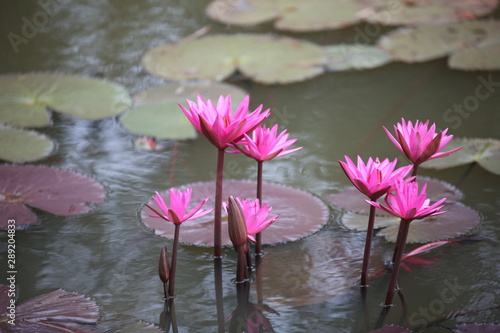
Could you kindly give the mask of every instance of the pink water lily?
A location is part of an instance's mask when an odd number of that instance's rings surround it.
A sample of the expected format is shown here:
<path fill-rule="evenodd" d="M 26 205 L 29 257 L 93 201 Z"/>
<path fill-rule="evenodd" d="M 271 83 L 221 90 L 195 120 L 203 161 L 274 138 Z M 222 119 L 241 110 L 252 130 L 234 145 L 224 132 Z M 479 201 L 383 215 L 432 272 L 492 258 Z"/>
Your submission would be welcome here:
<path fill-rule="evenodd" d="M 170 188 L 170 207 L 167 206 L 162 196 L 157 191 L 153 199 L 160 209 L 162 214 L 158 215 L 151 215 L 151 217 L 162 218 L 175 224 L 180 224 L 186 221 L 194 219 L 205 215 L 213 211 L 215 209 L 204 210 L 200 208 L 208 201 L 209 197 L 199 203 L 188 213 L 186 212 L 191 199 L 192 190 L 190 187 L 185 191 L 177 190 L 174 188 Z M 158 214 L 161 212 L 154 211 Z"/>
<path fill-rule="evenodd" d="M 278 126 L 276 123 L 272 128 L 268 128 L 264 125 L 257 127 L 251 134 L 251 136 L 244 134 L 244 137 L 234 145 L 230 145 L 237 149 L 226 151 L 229 153 L 241 153 L 260 162 L 266 161 L 274 158 L 274 157 L 286 155 L 301 149 L 302 147 L 286 150 L 288 148 L 298 140 L 296 139 L 288 139 L 289 135 L 285 128 L 278 136 Z"/>
<path fill-rule="evenodd" d="M 258 199 L 253 200 L 247 199 L 243 199 L 236 197 L 235 199 L 238 201 L 243 211 L 245 219 L 248 239 L 255 243 L 254 235 L 262 231 L 271 225 L 279 216 L 279 214 L 274 215 L 273 217 L 268 217 L 273 208 L 266 203 L 264 203 L 261 207 Z M 227 202 L 225 202 L 224 207 L 227 213 Z"/>
<path fill-rule="evenodd" d="M 426 192 L 427 184 L 423 184 L 420 194 L 418 188 L 418 183 L 416 182 L 397 181 L 393 184 L 392 191 L 388 192 L 384 200 L 386 205 L 385 206 L 376 202 L 367 200 L 369 204 L 385 211 L 406 221 L 411 221 L 417 219 L 421 219 L 426 217 L 439 215 L 444 213 L 447 211 L 440 211 L 446 198 L 444 198 L 433 204 L 430 204 L 430 199 L 427 198 Z"/>
<path fill-rule="evenodd" d="M 391 186 L 396 180 L 403 179 L 411 172 L 412 165 L 405 166 L 395 169 L 397 162 L 397 157 L 392 162 L 387 158 L 382 161 L 379 160 L 378 157 L 374 160 L 370 157 L 365 165 L 360 156 L 357 157 L 357 165 L 348 157 L 344 155 L 346 162 L 339 161 L 341 167 L 349 179 L 359 191 L 374 201 L 381 197 L 389 190 Z"/>
<path fill-rule="evenodd" d="M 384 129 L 391 140 L 402 153 L 414 164 L 418 166 L 425 161 L 450 155 L 460 149 L 461 147 L 450 150 L 451 151 L 441 152 L 450 141 L 453 137 L 453 135 L 446 135 L 448 128 L 442 131 L 437 133 L 435 124 L 432 124 L 429 128 L 429 119 L 424 123 L 417 120 L 414 125 L 411 121 L 406 122 L 404 118 L 402 118 L 401 122 L 394 126 L 396 136 L 393 136 L 384 126 Z"/>
<path fill-rule="evenodd" d="M 249 96 L 246 96 L 238 106 L 234 112 L 232 111 L 231 96 L 220 96 L 216 105 L 210 100 L 205 101 L 199 94 L 196 103 L 187 99 L 188 109 L 179 104 L 180 107 L 193 126 L 213 144 L 219 149 L 226 149 L 231 142 L 240 140 L 244 134 L 250 132 L 256 128 L 270 113 L 269 109 L 262 111 L 262 105 L 249 114 Z"/>

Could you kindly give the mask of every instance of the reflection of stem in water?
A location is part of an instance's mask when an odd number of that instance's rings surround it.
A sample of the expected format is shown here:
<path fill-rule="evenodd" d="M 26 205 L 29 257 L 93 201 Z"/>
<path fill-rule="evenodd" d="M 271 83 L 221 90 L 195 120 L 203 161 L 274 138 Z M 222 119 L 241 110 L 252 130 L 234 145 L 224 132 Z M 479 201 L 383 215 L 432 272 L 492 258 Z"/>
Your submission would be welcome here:
<path fill-rule="evenodd" d="M 164 305 L 164 309 L 160 316 L 159 325 L 164 331 L 165 332 L 169 332 L 171 327 L 173 333 L 178 333 L 174 304 L 174 298 L 170 298 L 165 300 Z"/>
<path fill-rule="evenodd" d="M 405 296 L 404 295 L 399 285 L 397 285 L 397 289 L 398 295 L 400 299 L 402 306 L 402 315 L 400 323 L 401 326 L 406 327 L 408 326 L 408 307 Z"/>
<path fill-rule="evenodd" d="M 261 256 L 257 256 L 255 257 L 256 263 L 255 261 L 256 271 L 256 280 L 257 298 L 258 304 L 261 305 L 263 304 L 263 280 L 262 271 L 263 269 L 261 264 L 263 257 Z"/>
<path fill-rule="evenodd" d="M 461 184 L 471 172 L 474 167 L 477 163 L 476 161 L 475 161 L 470 164 L 462 176 L 456 184 L 456 185 L 458 188 Z"/>
<path fill-rule="evenodd" d="M 218 333 L 225 333 L 224 322 L 224 312 L 223 299 L 222 276 L 222 258 L 214 258 L 214 273 L 215 289 L 216 301 L 217 315 Z"/>
<path fill-rule="evenodd" d="M 371 331 L 370 326 L 370 319 L 369 308 L 367 300 L 367 293 L 368 289 L 366 288 L 361 288 L 361 295 L 363 306 L 363 315 L 365 327 L 365 332 L 367 332 Z"/>

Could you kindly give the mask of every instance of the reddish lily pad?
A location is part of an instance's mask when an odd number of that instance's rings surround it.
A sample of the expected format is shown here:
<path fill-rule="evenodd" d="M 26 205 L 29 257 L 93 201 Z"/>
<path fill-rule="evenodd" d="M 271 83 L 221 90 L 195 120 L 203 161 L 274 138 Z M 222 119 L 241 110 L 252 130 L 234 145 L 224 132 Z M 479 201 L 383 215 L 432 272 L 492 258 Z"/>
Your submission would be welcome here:
<path fill-rule="evenodd" d="M 99 203 L 104 200 L 106 192 L 101 184 L 89 177 L 73 171 L 38 165 L 0 165 L 0 228 L 6 228 L 8 219 L 16 219 L 16 228 L 36 223 L 38 218 L 25 204 L 57 215 L 72 216 L 88 212 L 93 209 L 86 203 Z"/>
<path fill-rule="evenodd" d="M 369 215 L 370 205 L 365 200 L 369 199 L 353 186 L 348 186 L 338 193 L 334 193 L 326 195 L 327 200 L 335 206 L 354 213 Z M 423 176 L 418 176 L 417 180 L 420 189 L 425 182 L 427 185 L 427 197 L 432 201 L 437 201 L 443 198 L 446 198 L 448 202 L 453 201 L 460 201 L 463 197 L 463 193 L 453 185 L 443 181 Z M 377 209 L 376 214 L 379 216 L 388 216 L 388 214 L 381 210 Z M 382 203 L 383 197 L 377 201 Z"/>
<path fill-rule="evenodd" d="M 272 214 L 280 214 L 278 220 L 262 233 L 262 243 L 267 244 L 272 244 L 297 240 L 305 237 L 319 230 L 328 222 L 329 214 L 329 209 L 321 200 L 306 192 L 283 185 L 270 183 L 263 183 L 263 200 L 273 207 Z M 197 245 L 213 245 L 213 215 L 209 214 L 195 220 L 186 222 L 182 224 L 180 235 L 180 241 L 186 243 Z M 224 185 L 223 196 L 226 200 L 229 195 L 245 198 L 255 198 L 256 192 L 256 183 L 251 181 L 225 180 Z M 174 225 L 158 218 L 149 217 L 152 213 L 145 205 L 141 212 L 141 218 L 143 223 L 157 234 L 164 237 L 173 238 L 174 232 Z M 182 187 L 193 189 L 192 204 L 197 203 L 206 198 L 210 198 L 204 208 L 211 208 L 214 204 L 215 182 L 201 182 L 186 185 Z M 226 217 L 222 220 L 222 245 L 231 245 L 228 234 Z M 147 203 L 154 208 L 158 209 L 152 199 Z M 162 195 L 167 194 L 163 191 Z"/>
<path fill-rule="evenodd" d="M 422 167 L 437 169 L 443 169 L 468 164 L 476 162 L 485 169 L 497 175 L 500 175 L 500 140 L 493 139 L 473 138 L 453 138 L 446 147 L 452 149 L 462 146 L 463 148 L 451 155 L 441 159 L 436 159 L 428 161 L 422 164 Z"/>
<path fill-rule="evenodd" d="M 42 159 L 51 154 L 54 149 L 55 145 L 51 139 L 44 135 L 36 132 L 13 128 L 0 125 L 0 142 L 2 143 L 0 147 L 0 159 L 6 161 L 16 163 L 21 163 L 30 162 Z"/>
<path fill-rule="evenodd" d="M 459 333 L 496 333 L 500 332 L 500 326 L 499 324 L 487 323 L 474 323 L 472 324 L 463 324 L 457 325 L 455 330 L 452 332 Z"/>
<path fill-rule="evenodd" d="M 89 298 L 79 294 L 58 289 L 54 291 L 32 298 L 16 306 L 15 319 L 15 325 L 12 325 L 0 319 L 0 331 L 7 333 L 29 332 L 50 333 L 65 332 L 69 333 L 86 332 L 94 331 L 99 317 L 99 309 L 96 303 Z M 5 304 L 9 301 L 7 286 L 0 286 L 0 304 L 2 304 L 0 318 L 8 314 Z"/>
<path fill-rule="evenodd" d="M 30 73 L 22 74 L 0 75 L 0 122 L 21 127 L 41 127 L 50 125 L 51 121 L 48 109 L 89 120 L 97 120 L 117 115 L 131 105 L 131 101 L 128 92 L 123 86 L 102 80 L 83 76 L 52 73 Z"/>

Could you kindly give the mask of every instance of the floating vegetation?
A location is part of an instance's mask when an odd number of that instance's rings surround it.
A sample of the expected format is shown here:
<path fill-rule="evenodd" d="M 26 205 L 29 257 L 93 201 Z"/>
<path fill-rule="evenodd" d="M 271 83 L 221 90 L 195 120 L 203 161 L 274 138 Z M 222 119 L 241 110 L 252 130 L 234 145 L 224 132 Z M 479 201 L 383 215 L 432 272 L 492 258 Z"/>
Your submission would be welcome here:
<path fill-rule="evenodd" d="M 8 162 L 17 163 L 33 162 L 44 158 L 51 154 L 54 150 L 55 145 L 53 141 L 45 135 L 36 132 L 4 126 L 0 124 L 0 142 L 3 142 L 0 146 L 0 159 Z"/>

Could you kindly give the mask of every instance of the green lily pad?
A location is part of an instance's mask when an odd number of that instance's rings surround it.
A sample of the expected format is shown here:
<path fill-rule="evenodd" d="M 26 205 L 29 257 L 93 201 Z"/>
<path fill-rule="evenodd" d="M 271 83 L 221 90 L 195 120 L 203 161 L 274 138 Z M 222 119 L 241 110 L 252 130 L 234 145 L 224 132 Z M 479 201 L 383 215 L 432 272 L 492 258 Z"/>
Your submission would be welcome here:
<path fill-rule="evenodd" d="M 348 212 L 344 213 L 341 219 L 341 224 L 350 230 L 355 231 L 366 231 L 367 229 L 369 216 L 364 214 L 360 214 L 353 212 Z M 374 224 L 374 228 L 377 229 L 384 228 L 398 223 L 400 219 L 389 214 L 377 208 Z"/>
<path fill-rule="evenodd" d="M 297 240 L 305 237 L 319 230 L 328 222 L 329 214 L 329 209 L 321 200 L 306 192 L 283 185 L 263 182 L 263 200 L 273 207 L 272 214 L 280 214 L 279 219 L 262 233 L 262 244 L 272 244 Z M 180 235 L 180 241 L 186 243 L 197 245 L 206 245 L 213 246 L 213 230 L 214 226 L 213 214 L 209 214 L 195 220 L 186 222 L 182 224 Z M 244 198 L 255 198 L 256 192 L 256 183 L 251 181 L 225 180 L 223 186 L 223 199 L 227 200 L 229 195 L 238 196 Z M 143 223 L 156 234 L 168 238 L 173 238 L 174 232 L 174 224 L 159 218 L 150 217 L 153 213 L 148 207 L 144 206 L 141 212 L 141 218 Z M 183 186 L 183 188 L 192 188 L 192 200 L 193 206 L 208 197 L 209 201 L 204 205 L 206 209 L 213 208 L 214 204 L 215 182 L 200 182 Z M 228 233 L 226 218 L 222 224 L 222 245 L 231 245 Z M 157 209 L 157 205 L 153 200 L 149 200 L 148 204 Z"/>
<path fill-rule="evenodd" d="M 52 73 L 29 73 L 25 74 L 0 75 L 0 122 L 21 127 L 38 127 L 49 126 L 51 122 L 48 109 L 88 120 L 97 120 L 117 115 L 130 105 L 131 101 L 128 92 L 123 86 L 102 80 L 83 76 Z"/>
<path fill-rule="evenodd" d="M 496 40 L 500 38 L 500 21 L 470 21 L 445 24 L 431 25 L 427 25 L 412 29 L 401 29 L 391 33 L 381 38 L 379 42 L 379 46 L 391 54 L 395 59 L 407 62 L 420 62 L 435 59 L 446 56 L 461 49 L 467 48 L 482 43 L 487 43 L 486 40 Z"/>
<path fill-rule="evenodd" d="M 301 81 L 321 74 L 324 70 L 325 55 L 321 47 L 306 41 L 296 39 L 253 34 L 238 34 L 234 35 L 212 35 L 193 40 L 186 40 L 157 47 L 147 52 L 144 56 L 142 62 L 148 72 L 172 80 L 180 81 L 194 79 L 218 81 L 224 80 L 238 69 L 246 76 L 258 82 L 269 84 L 274 83 L 287 83 Z"/>
<path fill-rule="evenodd" d="M 0 125 L 0 159 L 14 163 L 21 163 L 30 162 L 42 159 L 51 154 L 54 149 L 55 145 L 51 139 L 44 135 L 36 132 L 13 128 Z"/>
<path fill-rule="evenodd" d="M 480 1 L 460 0 L 419 0 L 395 2 L 392 0 L 375 0 L 369 10 L 364 13 L 365 20 L 371 23 L 375 23 L 385 25 L 416 25 L 433 24 L 453 22 L 471 20 L 492 13 L 498 4 L 498 0 L 484 0 Z"/>
<path fill-rule="evenodd" d="M 466 70 L 474 70 L 489 71 L 500 70 L 500 39 L 493 43 L 489 43 L 485 45 L 481 44 L 477 46 L 461 50 L 451 55 L 448 60 L 448 66 L 453 69 Z"/>
<path fill-rule="evenodd" d="M 209 3 L 206 9 L 207 16 L 216 21 L 234 25 L 245 26 L 254 25 L 273 20 L 279 16 L 281 11 L 279 7 L 275 3 L 270 1 L 248 0 L 216 0 Z"/>
<path fill-rule="evenodd" d="M 443 169 L 468 164 L 476 162 L 485 169 L 497 175 L 500 175 L 500 140 L 480 138 L 453 138 L 447 146 L 450 149 L 456 148 L 461 146 L 464 147 L 451 155 L 444 158 L 430 160 L 420 165 L 425 168 Z"/>
<path fill-rule="evenodd" d="M 358 70 L 374 68 L 384 65 L 392 61 L 392 56 L 385 51 L 375 46 L 372 46 L 359 44 L 349 45 L 345 44 L 343 45 L 338 45 L 326 46 L 324 47 L 327 57 L 326 67 L 331 71 L 342 71 L 354 69 Z"/>
<path fill-rule="evenodd" d="M 125 112 L 120 118 L 120 122 L 124 128 L 137 135 L 143 135 L 160 139 L 181 140 L 197 138 L 197 132 L 181 110 L 177 103 L 185 104 L 186 99 L 195 100 L 198 94 L 202 95 L 206 99 L 211 99 L 216 102 L 220 95 L 224 95 L 231 94 L 233 101 L 239 103 L 246 95 L 245 91 L 235 86 L 222 83 L 195 83 L 175 84 L 153 87 L 138 94 L 133 98 L 137 106 Z"/>

